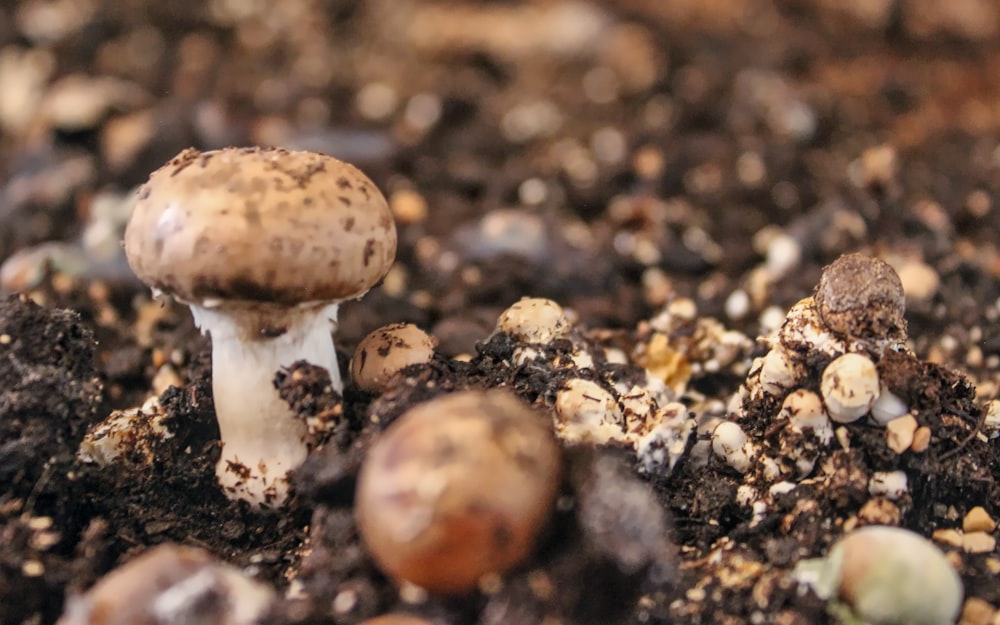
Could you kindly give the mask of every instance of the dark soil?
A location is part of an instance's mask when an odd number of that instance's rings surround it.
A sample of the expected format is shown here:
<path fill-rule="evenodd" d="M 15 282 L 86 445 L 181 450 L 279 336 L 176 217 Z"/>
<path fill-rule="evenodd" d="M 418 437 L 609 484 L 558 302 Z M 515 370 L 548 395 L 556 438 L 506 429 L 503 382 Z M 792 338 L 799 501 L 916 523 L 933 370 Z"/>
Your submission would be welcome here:
<path fill-rule="evenodd" d="M 0 303 L 0 625 L 55 623 L 67 594 L 83 592 L 108 571 L 161 542 L 196 545 L 287 593 L 267 622 L 353 624 L 395 608 L 426 615 L 443 625 L 669 623 L 834 623 L 822 601 L 788 576 L 800 559 L 821 556 L 850 526 L 887 521 L 924 534 L 956 527 L 975 505 L 1000 516 L 998 441 L 984 434 L 984 403 L 1000 390 L 1000 255 L 995 242 L 1000 216 L 1000 9 L 988 2 L 775 0 L 399 1 L 288 0 L 278 3 L 203 2 L 17 2 L 0 7 L 0 92 L 0 124 L 0 282 L 7 297 Z M 886 447 L 884 429 L 861 421 L 848 425 L 850 449 L 834 445 L 820 457 L 821 468 L 756 519 L 736 495 L 745 478 L 712 454 L 696 454 L 711 432 L 699 431 L 674 469 L 648 475 L 625 446 L 567 446 L 562 503 L 535 554 L 498 587 L 466 597 L 411 601 L 378 571 L 360 543 L 351 510 L 357 469 L 370 442 L 410 406 L 456 389 L 506 386 L 546 416 L 566 379 L 582 377 L 609 387 L 643 384 L 657 332 L 682 362 L 668 383 L 698 418 L 721 417 L 765 343 L 757 338 L 816 287 L 823 267 L 847 251 L 880 256 L 902 273 L 919 266 L 930 271 L 905 279 L 910 352 L 887 353 L 878 362 L 880 377 L 933 434 L 926 452 L 896 454 Z M 356 343 L 377 327 L 399 321 L 415 322 L 439 340 L 434 362 L 408 367 L 377 397 L 347 383 L 342 396 L 330 391 L 325 370 L 302 364 L 280 373 L 275 383 L 301 417 L 337 423 L 295 476 L 296 496 L 286 510 L 261 512 L 226 499 L 214 483 L 219 444 L 212 403 L 210 346 L 181 305 L 156 303 L 128 269 L 119 245 L 129 194 L 151 171 L 189 145 L 203 150 L 254 143 L 323 151 L 358 164 L 390 198 L 400 236 L 396 269 L 361 301 L 344 303 L 336 338 L 344 370 Z M 134 451 L 104 469 L 76 458 L 84 432 L 112 412 L 139 406 L 156 394 L 170 438 L 137 441 Z M 515 365 L 516 341 L 493 330 L 499 313 L 523 296 L 551 298 L 576 315 L 572 337 L 539 347 L 539 358 Z M 1000 607 L 1000 556 L 939 544 L 959 567 L 967 595 Z M 761 445 L 781 449 L 772 420 L 780 401 L 745 402 L 741 424 Z M 905 470 L 909 491 L 894 502 L 870 495 L 871 472 Z M 718 327 L 749 338 L 724 363 Z M 815 354 L 801 385 L 816 391 L 824 358 Z M 580 348 L 593 356 L 593 367 L 577 368 L 569 359 Z M 694 319 L 668 311 L 689 300 L 697 307 Z"/>

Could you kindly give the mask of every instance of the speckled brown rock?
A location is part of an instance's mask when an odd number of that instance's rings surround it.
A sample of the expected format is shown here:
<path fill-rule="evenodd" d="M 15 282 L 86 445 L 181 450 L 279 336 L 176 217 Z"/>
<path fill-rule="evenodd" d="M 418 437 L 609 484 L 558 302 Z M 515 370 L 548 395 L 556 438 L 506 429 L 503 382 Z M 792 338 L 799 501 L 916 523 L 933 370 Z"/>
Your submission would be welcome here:
<path fill-rule="evenodd" d="M 546 420 L 504 390 L 458 392 L 418 405 L 400 417 L 371 448 L 360 472 L 356 500 L 356 515 L 362 539 L 380 567 L 395 580 L 405 580 L 436 593 L 455 594 L 474 590 L 484 576 L 509 570 L 528 555 L 554 507 L 561 471 L 561 454 Z"/>
<path fill-rule="evenodd" d="M 322 154 L 266 148 L 228 148 L 204 153 L 188 148 L 151 175 L 141 189 L 125 234 L 125 248 L 131 268 L 142 281 L 183 301 L 199 303 L 207 299 L 230 299 L 287 304 L 321 300 L 332 301 L 361 296 L 384 276 L 394 259 L 397 239 L 393 218 L 384 197 L 364 174 L 351 165 Z"/>
<path fill-rule="evenodd" d="M 883 338 L 894 339 L 905 338 L 907 330 L 905 318 L 905 296 L 901 282 L 894 269 L 884 261 L 861 254 L 845 254 L 824 269 L 815 294 L 815 299 L 820 316 L 829 329 L 841 335 L 864 340 Z"/>

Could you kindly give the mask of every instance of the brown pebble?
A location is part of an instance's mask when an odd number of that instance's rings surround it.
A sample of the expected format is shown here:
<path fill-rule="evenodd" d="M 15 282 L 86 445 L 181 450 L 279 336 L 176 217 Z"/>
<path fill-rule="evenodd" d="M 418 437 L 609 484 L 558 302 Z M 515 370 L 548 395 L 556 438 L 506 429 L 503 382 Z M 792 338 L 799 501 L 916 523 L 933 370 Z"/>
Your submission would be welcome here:
<path fill-rule="evenodd" d="M 928 449 L 931 440 L 932 432 L 930 428 L 926 426 L 921 426 L 915 431 L 912 443 L 910 448 L 915 453 L 922 453 Z"/>
<path fill-rule="evenodd" d="M 402 189 L 392 193 L 388 200 L 390 208 L 395 218 L 399 223 L 408 224 L 420 223 L 426 220 L 429 212 L 427 202 L 424 197 L 417 192 L 409 189 Z"/>
<path fill-rule="evenodd" d="M 882 260 L 860 254 L 848 254 L 841 257 L 825 268 L 816 291 L 815 298 L 820 316 L 827 327 L 836 333 L 850 337 L 865 340 L 885 338 L 894 339 L 905 339 L 907 327 L 904 316 L 905 308 L 905 294 L 899 278 L 894 269 Z"/>
<path fill-rule="evenodd" d="M 529 555 L 538 535 L 552 513 L 560 480 L 560 452 L 547 419 L 504 390 L 458 392 L 415 406 L 393 423 L 371 447 L 359 473 L 355 510 L 359 531 L 370 553 L 383 571 L 398 581 L 404 580 L 435 593 L 458 594 L 474 590 L 485 575 L 504 573 Z"/>

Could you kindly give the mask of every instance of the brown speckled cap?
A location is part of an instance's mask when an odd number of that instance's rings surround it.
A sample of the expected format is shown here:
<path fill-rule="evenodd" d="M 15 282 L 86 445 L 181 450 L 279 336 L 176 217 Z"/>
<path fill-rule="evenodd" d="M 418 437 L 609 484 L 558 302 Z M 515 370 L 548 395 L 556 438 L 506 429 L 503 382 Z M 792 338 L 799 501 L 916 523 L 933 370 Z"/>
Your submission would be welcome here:
<path fill-rule="evenodd" d="M 384 276 L 394 260 L 397 239 L 395 225 L 385 199 L 368 177 L 351 165 L 322 154 L 270 148 L 228 148 L 209 152 L 187 149 L 152 174 L 140 191 L 124 237 L 127 260 L 138 277 L 151 286 L 189 303 L 215 299 L 288 304 L 315 301 L 335 301 L 361 296 Z"/>
<path fill-rule="evenodd" d="M 885 338 L 894 339 L 906 338 L 907 328 L 905 317 L 905 294 L 897 273 L 889 264 L 879 259 L 861 254 L 844 254 L 824 269 L 814 297 L 820 317 L 828 328 L 841 335 L 863 339 Z"/>
<path fill-rule="evenodd" d="M 431 362 L 437 341 L 415 325 L 407 323 L 394 323 L 377 329 L 368 335 L 358 344 L 351 362 L 351 374 L 356 384 L 362 389 L 369 392 L 381 392 L 394 374 L 410 365 Z"/>

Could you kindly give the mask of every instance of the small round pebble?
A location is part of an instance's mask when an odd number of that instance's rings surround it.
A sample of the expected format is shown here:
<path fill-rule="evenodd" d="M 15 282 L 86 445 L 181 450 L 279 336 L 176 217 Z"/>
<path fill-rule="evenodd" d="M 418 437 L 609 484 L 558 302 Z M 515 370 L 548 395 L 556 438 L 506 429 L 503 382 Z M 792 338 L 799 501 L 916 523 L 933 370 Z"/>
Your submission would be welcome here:
<path fill-rule="evenodd" d="M 899 268 L 898 273 L 908 303 L 922 303 L 931 300 L 937 293 L 940 286 L 940 277 L 936 270 L 928 264 L 917 261 L 911 261 L 904 264 Z"/>
<path fill-rule="evenodd" d="M 902 338 L 906 336 L 905 305 L 905 295 L 899 276 L 889 264 L 879 259 L 860 254 L 849 254 L 840 257 L 824 269 L 815 296 L 820 316 L 829 329 L 839 334 L 863 340 L 886 338 Z"/>
<path fill-rule="evenodd" d="M 905 471 L 899 470 L 894 471 L 876 471 L 871 474 L 868 485 L 869 493 L 874 496 L 884 496 L 891 500 L 897 500 L 904 496 L 908 491 L 908 477 Z"/>
<path fill-rule="evenodd" d="M 723 421 L 717 425 L 712 434 L 712 448 L 715 454 L 724 460 L 733 468 L 742 473 L 746 473 L 750 469 L 753 452 L 753 447 L 747 435 L 737 423 L 730 421 Z"/>
<path fill-rule="evenodd" d="M 860 354 L 850 353 L 841 356 L 832 361 L 823 372 L 820 387 L 823 399 L 830 417 L 834 421 L 840 423 L 850 423 L 867 414 L 880 394 L 880 383 L 875 365 L 869 358 Z"/>
<path fill-rule="evenodd" d="M 828 444 L 832 441 L 834 433 L 833 429 L 821 399 L 816 393 L 805 389 L 797 389 L 788 395 L 784 400 L 779 414 L 786 418 L 791 429 L 801 434 L 810 431 L 824 444 Z"/>
<path fill-rule="evenodd" d="M 474 590 L 485 575 L 504 573 L 529 556 L 538 535 L 553 512 L 561 474 L 561 454 L 548 421 L 509 392 L 495 389 L 488 391 L 461 391 L 417 405 L 405 413 L 375 441 L 361 467 L 357 487 L 355 512 L 361 537 L 380 569 L 398 581 L 406 581 L 437 594 L 459 594 Z"/>
<path fill-rule="evenodd" d="M 871 415 L 874 421 L 882 425 L 886 425 L 893 420 L 898 418 L 908 413 L 909 411 L 908 405 L 897 395 L 893 393 L 883 385 L 877 398 L 871 407 Z"/>
<path fill-rule="evenodd" d="M 786 350 L 777 345 L 769 351 L 763 358 L 759 372 L 759 384 L 762 390 L 770 395 L 779 396 L 798 384 L 799 378 L 803 375 L 802 367 L 797 365 L 791 358 Z"/>
<path fill-rule="evenodd" d="M 406 323 L 395 323 L 380 328 L 367 335 L 358 345 L 351 361 L 351 375 L 358 387 L 369 392 L 380 392 L 385 390 L 385 385 L 394 374 L 410 365 L 431 362 L 437 342 L 433 338 L 415 325 Z"/>

